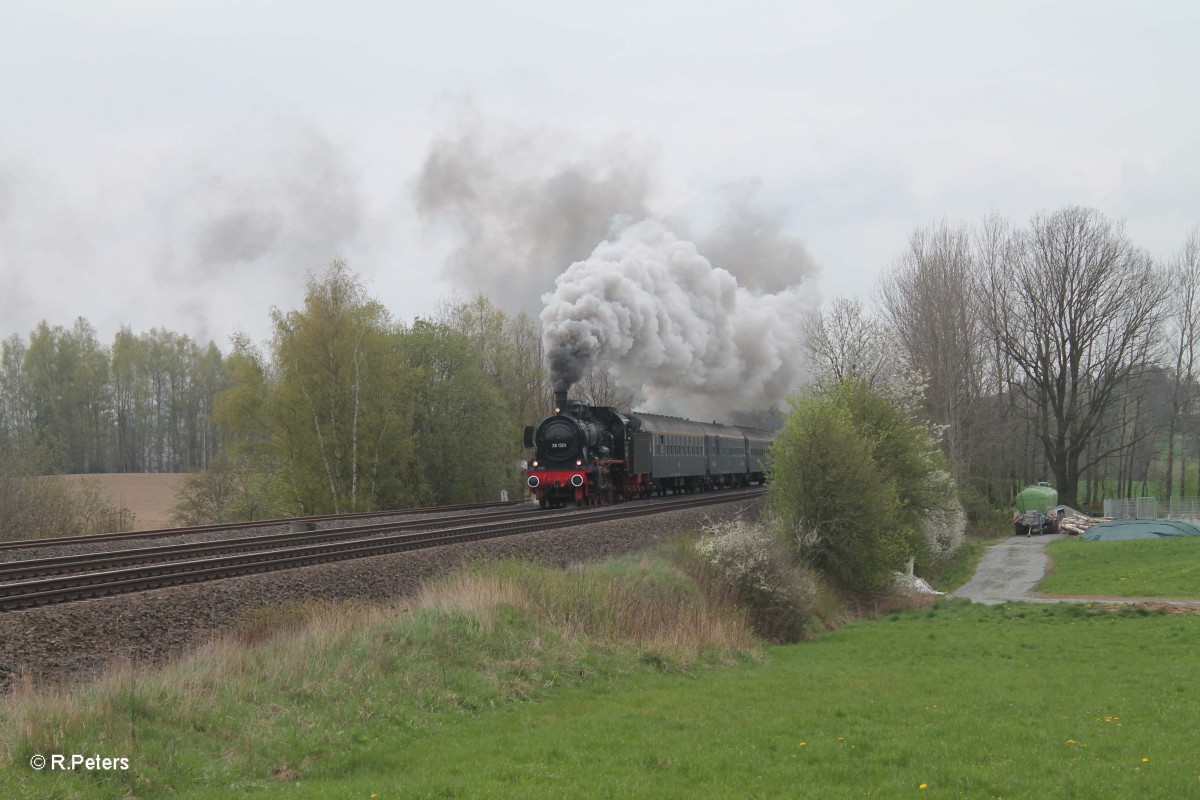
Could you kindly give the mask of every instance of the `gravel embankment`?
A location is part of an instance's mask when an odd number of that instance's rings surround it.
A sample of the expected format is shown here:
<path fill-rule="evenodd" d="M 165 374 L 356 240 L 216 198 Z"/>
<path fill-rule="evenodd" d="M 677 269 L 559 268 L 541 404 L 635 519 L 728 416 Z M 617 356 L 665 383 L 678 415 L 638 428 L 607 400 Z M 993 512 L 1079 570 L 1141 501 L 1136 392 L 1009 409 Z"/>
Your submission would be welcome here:
<path fill-rule="evenodd" d="M 373 557 L 304 568 L 0 614 L 0 691 L 9 689 L 16 674 L 27 675 L 37 684 L 86 679 L 113 661 L 128 659 L 140 664 L 162 663 L 230 629 L 239 616 L 251 608 L 312 599 L 338 601 L 354 598 L 391 603 L 413 594 L 426 580 L 466 563 L 484 558 L 514 557 L 537 560 L 553 566 L 604 558 L 636 550 L 680 534 L 696 532 L 706 522 L 759 511 L 764 500 L 760 499 L 571 528 L 531 533 L 463 545 Z"/>

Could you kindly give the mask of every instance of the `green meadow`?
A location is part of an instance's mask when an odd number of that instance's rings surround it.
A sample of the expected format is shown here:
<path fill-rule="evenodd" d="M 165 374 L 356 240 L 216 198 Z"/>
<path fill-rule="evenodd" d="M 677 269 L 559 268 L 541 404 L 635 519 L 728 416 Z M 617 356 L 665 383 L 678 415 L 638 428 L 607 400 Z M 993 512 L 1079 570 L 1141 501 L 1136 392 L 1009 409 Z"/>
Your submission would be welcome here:
<path fill-rule="evenodd" d="M 1116 541 L 1087 541 L 1074 537 L 1047 544 L 1047 551 L 1053 562 L 1053 571 L 1038 585 L 1038 590 L 1047 594 L 1129 597 L 1200 598 L 1200 537 L 1168 537 L 1156 539 Z"/>
<path fill-rule="evenodd" d="M 929 611 L 899 613 L 883 620 L 857 623 L 808 643 L 769 649 L 763 662 L 683 674 L 635 674 L 617 682 L 600 682 L 472 719 L 397 747 L 375 769 L 328 776 L 268 793 L 273 797 L 669 797 L 673 798 L 860 797 L 1200 797 L 1200 766 L 1195 757 L 1194 723 L 1198 713 L 1196 678 L 1200 617 L 1019 605 L 990 608 L 951 604 Z"/>

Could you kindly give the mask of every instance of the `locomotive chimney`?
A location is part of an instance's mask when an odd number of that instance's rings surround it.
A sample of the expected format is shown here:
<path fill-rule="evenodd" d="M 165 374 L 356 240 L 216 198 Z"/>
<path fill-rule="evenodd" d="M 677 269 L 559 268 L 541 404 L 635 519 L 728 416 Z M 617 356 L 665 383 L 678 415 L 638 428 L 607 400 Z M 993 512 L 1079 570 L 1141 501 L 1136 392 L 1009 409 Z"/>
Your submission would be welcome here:
<path fill-rule="evenodd" d="M 557 412 L 566 410 L 568 406 L 568 392 L 571 385 L 564 381 L 557 381 L 554 386 L 554 407 Z"/>

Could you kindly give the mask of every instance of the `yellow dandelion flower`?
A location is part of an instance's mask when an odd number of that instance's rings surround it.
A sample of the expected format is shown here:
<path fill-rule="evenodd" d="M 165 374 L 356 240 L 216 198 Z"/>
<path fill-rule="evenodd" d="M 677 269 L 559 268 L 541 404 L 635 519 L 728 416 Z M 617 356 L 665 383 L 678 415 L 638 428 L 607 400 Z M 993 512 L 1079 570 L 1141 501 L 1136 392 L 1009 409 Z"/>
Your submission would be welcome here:
<path fill-rule="evenodd" d="M 807 742 L 800 742 L 799 745 L 801 747 L 805 747 L 807 744 Z"/>
<path fill-rule="evenodd" d="M 1144 757 L 1143 759 L 1142 757 L 1142 763 L 1147 763 L 1149 762 L 1149 758 Z"/>
<path fill-rule="evenodd" d="M 927 784 L 923 783 L 919 785 L 919 789 L 923 790 L 927 788 Z"/>
<path fill-rule="evenodd" d="M 1069 738 L 1066 742 L 1067 744 L 1072 745 L 1076 744 L 1076 740 Z"/>
<path fill-rule="evenodd" d="M 845 737 L 838 737 L 838 741 L 840 742 L 844 742 L 845 741 Z"/>

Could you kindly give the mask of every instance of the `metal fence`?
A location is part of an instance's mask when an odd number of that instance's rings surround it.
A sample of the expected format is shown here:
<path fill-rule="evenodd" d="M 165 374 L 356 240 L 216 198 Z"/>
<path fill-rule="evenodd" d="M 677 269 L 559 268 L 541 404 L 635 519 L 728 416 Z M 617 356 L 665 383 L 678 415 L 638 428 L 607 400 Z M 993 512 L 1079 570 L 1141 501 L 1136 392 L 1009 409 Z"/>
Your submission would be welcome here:
<path fill-rule="evenodd" d="M 1172 498 L 1166 508 L 1154 497 L 1144 497 L 1133 499 L 1104 499 L 1103 504 L 1104 516 L 1116 519 L 1157 519 L 1161 518 L 1200 521 L 1200 498 Z"/>

